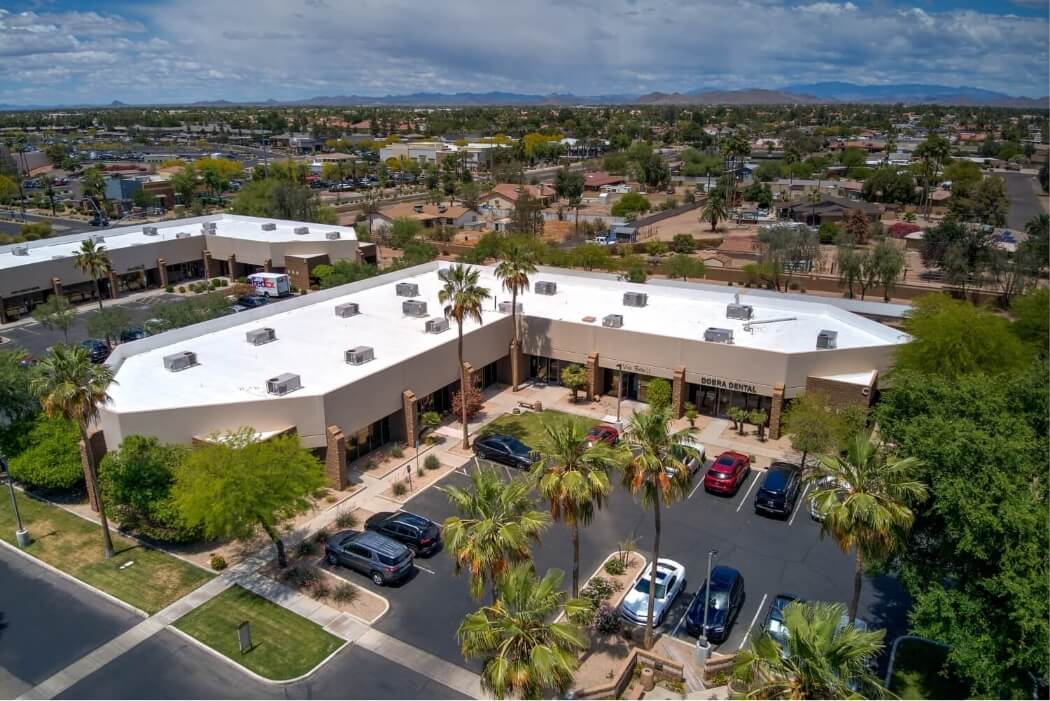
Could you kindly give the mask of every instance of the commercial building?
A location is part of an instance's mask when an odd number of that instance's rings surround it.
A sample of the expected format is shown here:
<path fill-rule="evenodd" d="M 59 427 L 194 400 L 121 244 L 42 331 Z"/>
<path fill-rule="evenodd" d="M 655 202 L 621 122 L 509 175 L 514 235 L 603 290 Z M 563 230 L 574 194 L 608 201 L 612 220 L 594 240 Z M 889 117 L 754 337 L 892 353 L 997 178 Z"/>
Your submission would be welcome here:
<path fill-rule="evenodd" d="M 609 276 L 542 269 L 532 277 L 532 289 L 519 296 L 522 348 L 514 348 L 509 299 L 491 267 L 480 267 L 482 284 L 492 293 L 480 321 L 464 324 L 464 367 L 458 367 L 456 326 L 445 321 L 438 296 L 448 262 L 433 262 L 120 345 L 109 359 L 117 378 L 109 392 L 113 400 L 101 408 L 99 443 L 114 447 L 129 435 L 144 434 L 179 443 L 206 440 L 214 433 L 250 426 L 264 436 L 295 431 L 304 445 L 325 453 L 331 482 L 344 485 L 346 463 L 390 441 L 413 441 L 422 411 L 448 411 L 462 375 L 480 387 L 513 381 L 558 384 L 563 367 L 574 362 L 587 368 L 586 396 L 617 395 L 622 381 L 623 397 L 645 401 L 652 378 L 665 378 L 673 384 L 673 409 L 679 416 L 690 401 L 704 414 L 724 416 L 732 406 L 766 410 L 771 434 L 778 435 L 785 402 L 815 388 L 842 401 L 870 402 L 897 345 L 908 340 L 902 333 L 848 310 L 882 308 L 883 305 L 760 292 L 736 295 L 726 287 L 672 282 L 631 285 Z"/>
<path fill-rule="evenodd" d="M 297 287 L 307 288 L 310 270 L 316 265 L 341 260 L 375 260 L 375 245 L 359 243 L 353 228 L 222 214 L 74 234 L 0 247 L 0 324 L 28 313 L 51 294 L 64 294 L 75 299 L 94 297 L 94 284 L 89 275 L 75 266 L 75 257 L 84 240 L 91 239 L 105 247 L 111 262 L 111 271 L 101 284 L 103 296 L 115 297 L 122 291 L 165 286 L 187 280 L 224 276 L 235 278 L 261 271 L 287 272 Z"/>

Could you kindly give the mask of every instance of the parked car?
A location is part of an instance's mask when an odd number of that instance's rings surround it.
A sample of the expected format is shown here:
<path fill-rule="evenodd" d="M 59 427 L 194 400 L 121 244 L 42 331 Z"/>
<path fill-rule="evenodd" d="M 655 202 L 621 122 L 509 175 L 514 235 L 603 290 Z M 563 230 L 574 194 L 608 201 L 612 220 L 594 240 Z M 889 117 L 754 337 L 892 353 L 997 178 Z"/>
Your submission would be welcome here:
<path fill-rule="evenodd" d="M 690 478 L 703 468 L 706 460 L 706 450 L 703 445 L 690 438 L 686 438 L 686 444 L 695 452 L 695 457 L 688 457 L 685 461 L 689 474 Z M 674 470 L 669 467 L 666 471 L 669 477 L 673 477 Z"/>
<path fill-rule="evenodd" d="M 654 627 L 662 623 L 678 595 L 684 590 L 686 579 L 686 571 L 683 565 L 670 559 L 660 558 L 657 563 L 657 574 L 655 587 L 651 586 L 651 567 L 647 566 L 639 575 L 625 596 L 620 606 L 620 616 L 633 624 L 642 625 L 646 624 L 650 594 L 654 597 Z"/>
<path fill-rule="evenodd" d="M 710 590 L 707 596 L 707 617 L 706 636 L 711 642 L 720 643 L 725 641 L 742 607 L 745 598 L 744 579 L 738 570 L 727 566 L 719 565 L 712 570 L 710 580 Z M 707 585 L 705 581 L 686 613 L 686 628 L 690 634 L 699 637 L 704 627 L 704 592 Z"/>
<path fill-rule="evenodd" d="M 802 602 L 803 600 L 793 594 L 781 593 L 775 596 L 768 609 L 763 625 L 763 632 L 769 635 L 783 650 L 786 646 L 789 633 L 784 620 L 784 609 L 791 603 L 797 601 Z"/>
<path fill-rule="evenodd" d="M 388 537 L 372 531 L 357 532 L 345 531 L 336 534 L 328 539 L 325 546 L 326 559 L 329 564 L 344 566 L 369 576 L 376 585 L 380 586 L 401 580 L 413 569 L 413 557 L 410 550 L 404 545 Z"/>
<path fill-rule="evenodd" d="M 755 496 L 754 507 L 756 512 L 774 516 L 787 517 L 791 514 L 801 491 L 801 473 L 797 465 L 781 462 L 774 462 L 767 472 Z"/>
<path fill-rule="evenodd" d="M 600 424 L 591 428 L 586 437 L 588 447 L 592 447 L 597 443 L 604 443 L 610 446 L 615 446 L 619 439 L 619 430 L 616 428 L 607 424 Z"/>
<path fill-rule="evenodd" d="M 534 462 L 534 451 L 519 440 L 512 436 L 500 434 L 491 434 L 474 440 L 473 450 L 478 457 L 519 469 L 528 470 Z"/>
<path fill-rule="evenodd" d="M 98 339 L 87 339 L 81 342 L 81 346 L 87 349 L 91 362 L 95 364 L 101 364 L 107 359 L 111 351 L 107 343 Z"/>
<path fill-rule="evenodd" d="M 124 330 L 120 335 L 120 343 L 126 343 L 142 339 L 147 337 L 150 335 L 141 327 L 135 326 Z"/>
<path fill-rule="evenodd" d="M 826 476 L 818 480 L 814 487 L 814 492 L 826 490 L 831 487 L 837 486 L 837 481 L 832 477 Z M 810 496 L 809 501 L 811 518 L 819 522 L 824 522 L 825 514 L 821 512 L 812 496 Z M 841 501 L 844 492 L 840 489 L 836 489 L 836 498 Z"/>
<path fill-rule="evenodd" d="M 745 454 L 733 451 L 727 451 L 720 454 L 704 476 L 704 487 L 707 492 L 734 496 L 750 474 L 750 457 Z"/>
<path fill-rule="evenodd" d="M 258 295 L 245 295 L 237 298 L 236 302 L 231 308 L 236 312 L 244 311 L 252 308 L 256 308 L 265 305 L 268 300 L 266 297 Z"/>
<path fill-rule="evenodd" d="M 109 222 L 108 218 L 100 217 L 96 215 L 89 222 L 91 226 L 99 226 L 104 227 L 109 226 Z"/>
<path fill-rule="evenodd" d="M 379 533 L 403 544 L 416 556 L 428 556 L 437 551 L 441 544 L 441 534 L 440 527 L 435 523 L 424 517 L 408 512 L 380 512 L 370 517 L 365 524 L 365 529 Z"/>

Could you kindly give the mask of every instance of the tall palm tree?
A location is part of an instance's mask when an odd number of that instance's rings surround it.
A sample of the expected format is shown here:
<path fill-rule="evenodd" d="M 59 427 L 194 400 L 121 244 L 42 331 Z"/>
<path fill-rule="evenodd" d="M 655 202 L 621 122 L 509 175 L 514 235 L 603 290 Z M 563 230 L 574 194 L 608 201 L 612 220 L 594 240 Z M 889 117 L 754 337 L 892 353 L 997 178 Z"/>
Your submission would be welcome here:
<path fill-rule="evenodd" d="M 927 487 L 913 477 L 921 462 L 915 457 L 897 458 L 889 454 L 873 434 L 859 433 L 848 442 L 845 455 L 823 456 L 817 466 L 807 469 L 805 477 L 810 484 L 819 484 L 812 497 L 817 509 L 824 514 L 821 536 L 830 534 L 844 552 L 855 551 L 855 568 L 853 590 L 849 611 L 850 622 L 856 619 L 862 585 L 865 564 L 886 560 L 904 541 L 915 517 L 910 505 L 919 503 L 927 498 Z"/>
<path fill-rule="evenodd" d="M 108 365 L 92 363 L 87 349 L 77 346 L 70 347 L 58 343 L 37 365 L 30 382 L 31 391 L 38 398 L 45 413 L 52 418 L 60 417 L 77 423 L 85 448 L 85 478 L 97 504 L 103 534 L 104 554 L 107 559 L 113 555 L 114 551 L 92 451 L 89 449 L 88 426 L 97 419 L 99 405 L 107 403 L 110 398 L 107 392 L 108 386 L 114 382 L 112 369 Z"/>
<path fill-rule="evenodd" d="M 590 601 L 578 598 L 568 599 L 560 589 L 564 574 L 559 570 L 549 570 L 540 580 L 529 564 L 520 564 L 509 569 L 499 577 L 499 595 L 492 605 L 485 606 L 467 616 L 456 632 L 465 659 L 482 659 L 481 685 L 498 698 L 512 697 L 530 699 L 563 697 L 573 680 L 581 652 L 587 647 L 586 639 L 579 627 L 571 622 L 587 615 L 593 607 Z M 555 622 L 555 618 L 562 607 L 567 614 L 565 620 Z"/>
<path fill-rule="evenodd" d="M 508 482 L 503 480 L 494 469 L 479 468 L 470 474 L 472 489 L 467 490 L 452 486 L 442 489 L 459 515 L 449 517 L 444 523 L 445 547 L 454 561 L 457 575 L 465 568 L 469 572 L 471 596 L 480 600 L 487 584 L 491 585 L 494 602 L 496 593 L 496 579 L 512 564 L 531 560 L 530 546 L 549 525 L 550 520 L 546 513 L 537 510 L 531 498 L 532 480 L 520 476 Z"/>
<path fill-rule="evenodd" d="M 791 190 L 793 183 L 794 165 L 798 163 L 801 159 L 801 154 L 799 150 L 795 145 L 786 147 L 784 155 L 784 162 L 788 169 L 789 173 L 789 194 Z"/>
<path fill-rule="evenodd" d="M 573 547 L 572 596 L 579 596 L 579 527 L 590 523 L 596 510 L 600 510 L 611 491 L 609 472 L 620 464 L 617 453 L 600 441 L 591 447 L 581 424 L 567 417 L 542 421 L 543 436 L 536 447 L 539 457 L 533 469 L 539 493 L 549 502 L 551 519 L 566 523 L 570 528 Z"/>
<path fill-rule="evenodd" d="M 467 402 L 469 378 L 465 375 L 463 364 L 463 326 L 465 321 L 469 319 L 480 325 L 482 321 L 482 303 L 490 297 L 489 290 L 479 284 L 479 271 L 469 266 L 458 264 L 449 269 L 444 286 L 439 292 L 439 303 L 444 305 L 444 316 L 448 319 L 456 321 L 458 329 L 458 366 L 460 379 L 462 436 L 462 446 L 465 450 L 469 447 Z"/>
<path fill-rule="evenodd" d="M 710 194 L 701 212 L 701 219 L 710 223 L 712 232 L 716 231 L 718 222 L 727 218 L 728 212 L 725 201 L 716 190 Z"/>
<path fill-rule="evenodd" d="M 511 313 L 515 347 L 520 351 L 520 334 L 517 316 L 517 305 L 516 300 L 519 293 L 527 291 L 530 283 L 529 275 L 537 273 L 534 250 L 517 239 L 510 239 L 502 249 L 500 256 L 500 261 L 495 270 L 495 274 L 502 282 L 503 289 L 512 294 L 512 304 Z M 519 391 L 516 376 L 513 380 L 512 392 Z"/>
<path fill-rule="evenodd" d="M 890 695 L 870 670 L 871 662 L 882 649 L 885 631 L 861 630 L 850 624 L 842 625 L 844 607 L 840 604 L 793 602 L 786 607 L 784 613 L 785 628 L 790 632 L 783 648 L 766 633 L 754 638 L 749 648 L 739 653 L 733 671 L 734 682 L 744 688 L 738 691 L 744 699 L 848 699 L 884 698 Z"/>
<path fill-rule="evenodd" d="M 655 526 L 651 560 L 651 581 L 656 582 L 661 530 L 661 503 L 671 503 L 687 495 L 692 475 L 686 463 L 688 459 L 699 457 L 691 442 L 689 429 L 671 433 L 667 409 L 651 408 L 633 414 L 626 429 L 623 443 L 632 455 L 623 472 L 623 485 L 641 500 L 642 507 L 653 509 Z M 649 597 L 644 645 L 648 650 L 653 644 L 653 619 L 655 598 Z"/>
<path fill-rule="evenodd" d="M 97 244 L 92 238 L 81 241 L 81 248 L 76 252 L 74 263 L 75 267 L 90 276 L 93 280 L 100 310 L 104 309 L 103 305 L 100 284 L 100 278 L 108 273 L 111 268 L 110 260 L 104 245 Z"/>

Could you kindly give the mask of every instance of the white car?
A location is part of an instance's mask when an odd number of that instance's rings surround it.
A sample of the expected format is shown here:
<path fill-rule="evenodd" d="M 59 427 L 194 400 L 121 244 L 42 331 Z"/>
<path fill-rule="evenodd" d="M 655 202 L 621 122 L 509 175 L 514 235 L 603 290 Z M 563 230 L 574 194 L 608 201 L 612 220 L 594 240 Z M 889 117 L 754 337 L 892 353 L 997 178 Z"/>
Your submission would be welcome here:
<path fill-rule="evenodd" d="M 647 565 L 635 581 L 620 605 L 620 615 L 629 622 L 640 625 L 645 625 L 647 621 L 649 599 L 651 591 L 655 599 L 654 604 L 653 625 L 657 626 L 661 624 L 677 597 L 684 589 L 686 581 L 686 571 L 683 565 L 670 559 L 660 558 L 657 562 L 657 576 L 655 588 L 651 586 L 651 565 Z"/>
<path fill-rule="evenodd" d="M 686 445 L 695 451 L 695 457 L 691 457 L 684 461 L 688 469 L 690 477 L 691 477 L 704 468 L 706 459 L 706 449 L 702 444 L 690 438 L 686 439 Z M 668 477 L 674 477 L 674 470 L 668 467 L 666 470 Z"/>

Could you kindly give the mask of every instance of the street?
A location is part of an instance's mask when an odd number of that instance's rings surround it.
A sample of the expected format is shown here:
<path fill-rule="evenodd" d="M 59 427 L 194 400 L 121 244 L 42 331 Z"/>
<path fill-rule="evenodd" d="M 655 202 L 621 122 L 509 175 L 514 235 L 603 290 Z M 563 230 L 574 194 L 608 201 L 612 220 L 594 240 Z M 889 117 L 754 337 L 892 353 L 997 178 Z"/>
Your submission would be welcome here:
<path fill-rule="evenodd" d="M 1015 172 L 1003 172 L 997 174 L 1004 179 L 1009 200 L 1009 208 L 1007 216 L 1007 225 L 1010 229 L 1023 231 L 1026 224 L 1034 217 L 1044 212 L 1038 198 L 1038 182 L 1036 176 Z"/>

